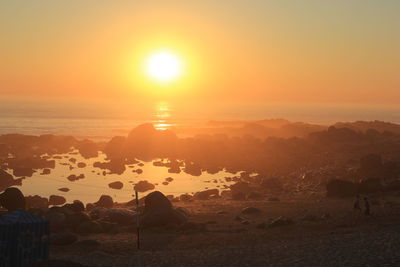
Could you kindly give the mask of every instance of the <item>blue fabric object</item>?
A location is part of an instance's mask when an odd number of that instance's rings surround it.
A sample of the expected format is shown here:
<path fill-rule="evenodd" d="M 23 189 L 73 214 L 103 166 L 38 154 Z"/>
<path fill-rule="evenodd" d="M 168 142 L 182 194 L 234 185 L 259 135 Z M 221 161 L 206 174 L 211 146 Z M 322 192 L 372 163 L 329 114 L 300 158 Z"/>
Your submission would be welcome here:
<path fill-rule="evenodd" d="M 48 245 L 49 225 L 47 220 L 23 210 L 18 210 L 5 214 L 4 216 L 0 216 L 0 266 L 9 267 L 7 266 L 14 267 L 24 266 L 40 260 L 44 260 L 48 259 Z"/>

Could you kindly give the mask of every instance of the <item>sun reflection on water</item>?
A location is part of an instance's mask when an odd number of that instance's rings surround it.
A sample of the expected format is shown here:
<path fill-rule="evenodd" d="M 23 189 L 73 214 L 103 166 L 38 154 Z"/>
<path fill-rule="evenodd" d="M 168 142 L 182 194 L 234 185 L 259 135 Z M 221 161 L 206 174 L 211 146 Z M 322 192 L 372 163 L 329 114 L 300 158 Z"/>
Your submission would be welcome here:
<path fill-rule="evenodd" d="M 161 102 L 156 106 L 155 119 L 153 123 L 156 130 L 165 130 L 169 129 L 172 125 L 170 122 L 171 112 L 171 110 L 168 103 L 166 102 Z"/>

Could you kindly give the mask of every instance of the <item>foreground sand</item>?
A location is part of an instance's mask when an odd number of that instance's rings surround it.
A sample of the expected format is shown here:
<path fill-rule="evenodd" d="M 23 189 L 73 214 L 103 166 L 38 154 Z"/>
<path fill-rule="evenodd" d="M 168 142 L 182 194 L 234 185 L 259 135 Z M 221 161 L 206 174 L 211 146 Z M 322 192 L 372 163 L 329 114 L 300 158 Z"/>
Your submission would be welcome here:
<path fill-rule="evenodd" d="M 188 203 L 178 202 L 173 205 L 187 208 L 191 213 L 190 221 L 206 224 L 206 230 L 185 230 L 173 228 L 165 229 L 147 229 L 142 232 L 142 248 L 140 252 L 136 249 L 136 236 L 134 231 L 116 234 L 94 234 L 80 237 L 81 240 L 91 239 L 100 242 L 98 246 L 83 245 L 78 243 L 64 247 L 52 246 L 50 258 L 71 261 L 88 266 L 323 266 L 400 266 L 400 195 L 396 193 L 371 196 L 373 216 L 367 217 L 362 214 L 355 214 L 352 210 L 352 199 L 329 199 L 321 195 L 298 195 L 290 197 L 279 196 L 280 201 L 236 201 L 220 200 L 197 201 Z M 291 218 L 295 223 L 285 226 L 260 228 L 260 224 L 280 216 Z M 241 209 L 249 206 L 261 209 L 263 213 L 248 215 L 240 215 Z"/>

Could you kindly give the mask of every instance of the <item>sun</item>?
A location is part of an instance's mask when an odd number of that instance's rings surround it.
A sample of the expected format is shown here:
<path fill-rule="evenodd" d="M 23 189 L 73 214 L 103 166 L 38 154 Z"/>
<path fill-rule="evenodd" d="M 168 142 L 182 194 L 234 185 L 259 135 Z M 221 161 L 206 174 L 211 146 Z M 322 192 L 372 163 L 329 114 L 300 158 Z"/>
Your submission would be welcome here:
<path fill-rule="evenodd" d="M 167 51 L 161 51 L 153 53 L 149 56 L 146 62 L 146 72 L 149 77 L 159 82 L 165 83 L 175 81 L 182 73 L 182 62 L 180 58 L 175 54 L 171 52 Z"/>

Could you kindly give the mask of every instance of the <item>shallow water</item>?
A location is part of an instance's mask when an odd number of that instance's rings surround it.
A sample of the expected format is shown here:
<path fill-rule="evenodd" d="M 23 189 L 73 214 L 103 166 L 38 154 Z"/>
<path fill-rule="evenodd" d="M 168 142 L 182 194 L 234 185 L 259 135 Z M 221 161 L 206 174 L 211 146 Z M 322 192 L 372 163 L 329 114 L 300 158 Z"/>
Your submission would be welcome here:
<path fill-rule="evenodd" d="M 194 176 L 181 172 L 180 174 L 172 173 L 168 173 L 168 168 L 162 167 L 154 166 L 152 162 L 141 162 L 145 166 L 132 165 L 128 165 L 123 175 L 111 174 L 102 175 L 103 170 L 92 166 L 95 161 L 105 162 L 106 155 L 100 153 L 99 157 L 86 160 L 79 154 L 67 154 L 63 155 L 56 155 L 64 157 L 61 159 L 55 159 L 56 165 L 49 175 L 42 175 L 42 170 L 37 170 L 32 177 L 28 177 L 22 181 L 22 185 L 20 188 L 25 195 L 39 195 L 43 197 L 48 197 L 53 194 L 63 196 L 70 202 L 77 199 L 85 203 L 91 203 L 97 201 L 102 194 L 106 194 L 112 196 L 115 202 L 125 202 L 132 200 L 133 190 L 133 185 L 142 180 L 146 180 L 156 185 L 154 190 L 162 191 L 166 195 L 170 195 L 178 196 L 185 193 L 192 193 L 207 189 L 217 188 L 222 190 L 224 185 L 228 186 L 234 182 L 226 182 L 225 177 L 231 177 L 235 175 L 222 171 L 216 174 L 211 174 L 203 172 L 201 176 Z M 119 190 L 109 188 L 108 184 L 116 181 L 120 181 L 124 184 L 123 188 Z M 71 182 L 66 178 L 71 174 L 84 174 L 85 178 Z M 168 176 L 175 179 L 167 185 L 162 184 Z M 83 162 L 88 165 L 83 168 L 77 168 L 77 162 Z M 69 188 L 70 192 L 62 192 L 57 189 L 65 187 Z M 138 174 L 131 170 L 142 169 L 144 173 Z M 76 158 L 76 163 L 69 162 L 69 158 Z M 148 191 L 144 193 L 139 193 L 140 197 L 145 195 L 152 191 Z M 75 168 L 71 170 L 69 168 L 69 164 Z"/>

